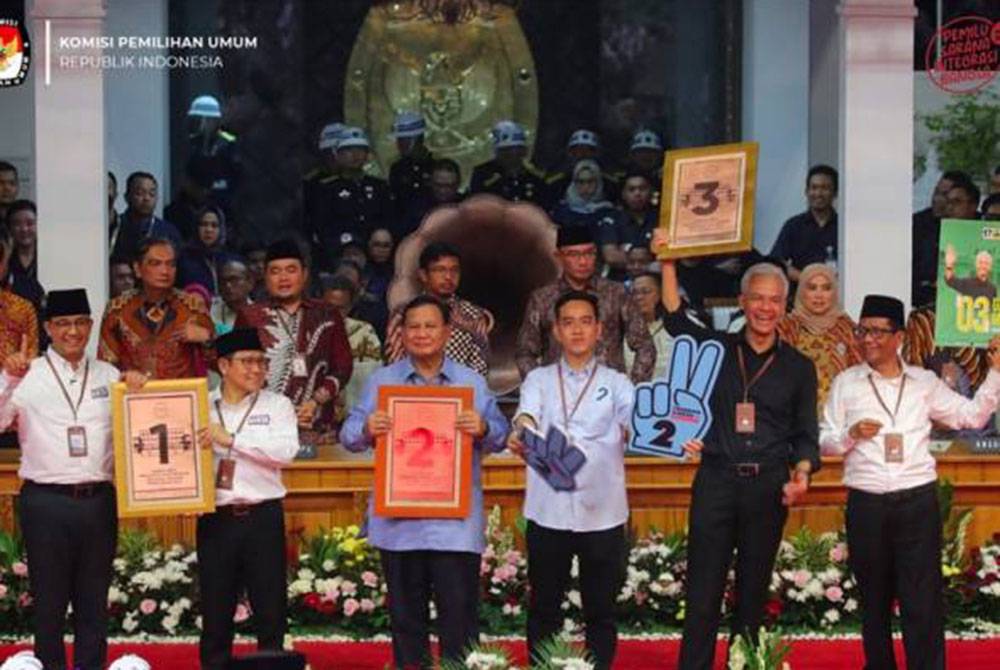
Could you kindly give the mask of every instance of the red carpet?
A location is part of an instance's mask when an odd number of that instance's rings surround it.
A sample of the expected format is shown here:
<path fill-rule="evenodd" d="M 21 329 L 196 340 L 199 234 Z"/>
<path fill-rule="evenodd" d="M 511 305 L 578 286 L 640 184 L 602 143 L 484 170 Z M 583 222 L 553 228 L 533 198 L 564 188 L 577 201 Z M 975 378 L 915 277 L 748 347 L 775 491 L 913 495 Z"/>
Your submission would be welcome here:
<path fill-rule="evenodd" d="M 312 670 L 383 670 L 391 661 L 391 648 L 389 643 L 368 642 L 348 643 L 314 641 L 298 641 L 294 647 L 306 654 Z M 863 661 L 860 639 L 845 640 L 793 640 L 793 651 L 788 660 L 794 670 L 841 670 L 861 667 Z M 675 668 L 679 640 L 637 641 L 620 641 L 615 670 L 654 670 Z M 112 643 L 109 656 L 112 660 L 125 653 L 135 653 L 150 661 L 155 670 L 176 670 L 197 668 L 197 644 L 116 644 Z M 951 640 L 947 641 L 948 667 L 963 670 L 993 669 L 998 667 L 997 659 L 1000 654 L 1000 637 L 983 640 Z M 25 645 L 0 645 L 0 662 L 16 651 L 29 647 Z M 512 647 L 522 663 L 524 659 L 524 642 L 510 642 Z M 904 667 L 901 641 L 896 641 L 899 666 Z M 721 658 L 724 648 L 719 644 L 716 668 L 724 668 Z M 237 645 L 237 653 L 251 651 L 252 645 Z"/>

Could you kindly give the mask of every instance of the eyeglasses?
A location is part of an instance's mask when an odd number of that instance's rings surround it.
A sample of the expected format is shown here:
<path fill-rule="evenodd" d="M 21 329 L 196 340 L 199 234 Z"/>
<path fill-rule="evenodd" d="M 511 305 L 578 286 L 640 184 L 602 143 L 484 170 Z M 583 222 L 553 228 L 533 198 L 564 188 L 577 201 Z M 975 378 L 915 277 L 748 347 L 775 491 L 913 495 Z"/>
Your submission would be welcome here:
<path fill-rule="evenodd" d="M 875 340 L 880 340 L 897 332 L 896 329 L 858 326 L 854 330 L 855 336 L 859 339 L 863 339 L 867 336 L 871 335 Z"/>
<path fill-rule="evenodd" d="M 269 367 L 269 359 L 264 356 L 248 356 L 244 357 L 233 357 L 232 360 L 239 363 L 245 367 L 256 367 L 265 369 Z"/>
<path fill-rule="evenodd" d="M 92 323 L 92 319 L 88 317 L 81 317 L 76 319 L 62 318 L 58 318 L 50 320 L 50 327 L 63 330 L 75 327 L 78 329 L 83 329 L 89 327 Z"/>
<path fill-rule="evenodd" d="M 566 258 L 575 260 L 584 259 L 595 258 L 597 254 L 596 248 L 591 250 L 583 251 L 560 251 L 561 255 Z"/>

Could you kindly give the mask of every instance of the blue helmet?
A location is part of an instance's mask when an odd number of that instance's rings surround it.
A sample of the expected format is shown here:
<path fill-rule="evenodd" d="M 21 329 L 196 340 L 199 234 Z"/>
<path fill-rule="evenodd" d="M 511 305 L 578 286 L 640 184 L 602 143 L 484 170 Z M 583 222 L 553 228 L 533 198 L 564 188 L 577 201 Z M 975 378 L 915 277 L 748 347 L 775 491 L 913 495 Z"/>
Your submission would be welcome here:
<path fill-rule="evenodd" d="M 527 137 L 524 128 L 516 122 L 508 120 L 504 120 L 497 123 L 491 131 L 494 149 L 499 149 L 513 147 L 523 147 L 527 146 Z"/>
<path fill-rule="evenodd" d="M 567 149 L 576 146 L 590 146 L 595 148 L 599 148 L 599 142 L 597 134 L 592 131 L 585 129 L 578 129 L 572 133 L 567 144 Z"/>
<path fill-rule="evenodd" d="M 370 148 L 370 144 L 367 135 L 363 129 L 359 127 L 347 126 L 341 132 L 335 146 L 335 150 L 354 147 Z"/>
<path fill-rule="evenodd" d="M 651 149 L 659 151 L 663 151 L 663 145 L 657 133 L 647 129 L 637 131 L 633 136 L 630 147 L 630 151 L 638 149 Z"/>
<path fill-rule="evenodd" d="M 326 150 L 336 150 L 337 143 L 342 133 L 347 126 L 339 122 L 326 125 L 322 130 L 319 139 L 318 147 L 321 151 Z"/>
<path fill-rule="evenodd" d="M 220 102 L 214 97 L 210 95 L 202 95 L 194 99 L 191 104 L 187 113 L 187 116 L 211 118 L 222 118 Z"/>
<path fill-rule="evenodd" d="M 418 113 L 410 111 L 402 111 L 396 115 L 393 124 L 392 131 L 393 137 L 397 139 L 408 138 L 413 138 L 423 136 L 425 132 L 425 122 L 423 117 Z"/>

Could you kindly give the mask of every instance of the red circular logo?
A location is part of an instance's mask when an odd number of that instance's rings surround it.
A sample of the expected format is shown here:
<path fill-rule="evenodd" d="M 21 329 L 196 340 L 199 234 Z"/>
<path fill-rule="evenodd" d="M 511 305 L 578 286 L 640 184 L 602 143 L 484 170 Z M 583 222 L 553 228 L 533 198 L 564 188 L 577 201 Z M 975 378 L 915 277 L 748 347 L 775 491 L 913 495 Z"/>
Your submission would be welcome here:
<path fill-rule="evenodd" d="M 1000 22 L 995 24 L 987 18 L 976 16 L 964 16 L 952 20 L 942 26 L 929 41 L 925 55 L 925 62 L 927 73 L 933 83 L 946 92 L 960 94 L 972 94 L 983 88 L 996 77 L 1000 63 Z"/>

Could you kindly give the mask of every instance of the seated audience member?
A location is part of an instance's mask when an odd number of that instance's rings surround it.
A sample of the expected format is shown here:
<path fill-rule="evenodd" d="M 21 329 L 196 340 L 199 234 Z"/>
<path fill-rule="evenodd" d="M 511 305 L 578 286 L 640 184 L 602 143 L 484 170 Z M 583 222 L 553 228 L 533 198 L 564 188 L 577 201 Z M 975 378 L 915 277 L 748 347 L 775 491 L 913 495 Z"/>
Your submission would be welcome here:
<path fill-rule="evenodd" d="M 29 200 L 16 200 L 8 207 L 6 225 L 11 237 L 13 248 L 8 262 L 9 282 L 14 293 L 31 302 L 35 309 L 40 312 L 45 293 L 37 278 L 37 212 L 35 204 Z"/>
<path fill-rule="evenodd" d="M 177 251 L 173 241 L 167 238 L 152 237 L 141 241 L 133 265 L 140 287 L 123 293 L 108 303 L 101 323 L 98 358 L 114 365 L 124 372 L 138 371 L 153 379 L 172 379 L 197 376 L 199 361 L 210 360 L 210 349 L 214 336 L 214 326 L 207 310 L 202 308 L 197 299 L 175 288 Z"/>
<path fill-rule="evenodd" d="M 158 196 L 158 185 L 154 176 L 145 172 L 134 172 L 127 178 L 125 199 L 128 207 L 122 217 L 119 232 L 112 252 L 113 256 L 125 258 L 137 258 L 140 245 L 145 240 L 156 238 L 167 238 L 177 250 L 182 247 L 181 235 L 175 226 L 168 221 L 156 217 L 154 213 Z"/>
<path fill-rule="evenodd" d="M 557 232 L 556 256 L 563 273 L 556 281 L 535 290 L 530 296 L 516 341 L 516 364 L 523 380 L 533 368 L 557 362 L 562 352 L 561 347 L 553 333 L 554 305 L 560 296 L 570 290 L 591 292 L 597 296 L 602 327 L 597 350 L 598 361 L 624 373 L 623 339 L 637 352 L 634 363 L 628 371 L 634 382 L 649 381 L 655 364 L 656 352 L 646 324 L 621 283 L 601 278 L 597 272 L 597 250 L 592 231 L 584 227 L 561 227 Z"/>
<path fill-rule="evenodd" d="M 983 202 L 981 206 L 981 217 L 983 220 L 996 221 L 1000 221 L 1000 193 L 991 193 Z"/>
<path fill-rule="evenodd" d="M 225 215 L 220 207 L 209 205 L 196 214 L 196 237 L 186 245 L 178 262 L 178 285 L 183 286 L 196 282 L 209 290 L 210 295 L 218 295 L 218 269 L 223 263 L 237 257 L 226 249 L 226 232 Z"/>
<path fill-rule="evenodd" d="M 218 295 L 213 298 L 211 306 L 211 316 L 215 326 L 217 335 L 222 335 L 232 330 L 240 310 L 253 303 L 250 297 L 253 284 L 250 272 L 246 264 L 242 261 L 234 258 L 224 262 L 219 268 L 218 285 Z"/>
<path fill-rule="evenodd" d="M 342 260 L 336 266 L 333 275 L 344 277 L 350 281 L 355 287 L 356 295 L 353 308 L 350 313 L 350 317 L 369 323 L 379 332 L 385 332 L 389 317 L 386 303 L 379 301 L 367 292 L 364 285 L 364 273 L 357 263 L 351 260 Z"/>
<path fill-rule="evenodd" d="M 494 158 L 475 167 L 471 176 L 469 190 L 470 194 L 489 193 L 513 202 L 527 201 L 544 205 L 546 189 L 544 173 L 532 164 L 528 159 L 528 149 L 527 136 L 523 127 L 513 121 L 505 120 L 497 123 L 492 130 Z"/>
<path fill-rule="evenodd" d="M 263 299 L 267 294 L 264 282 L 265 261 L 267 251 L 266 246 L 256 243 L 249 243 L 243 246 L 241 255 L 245 259 L 246 265 L 250 273 L 250 277 L 252 284 L 250 296 L 253 301 Z"/>
<path fill-rule="evenodd" d="M 450 359 L 467 367 L 484 376 L 488 374 L 489 334 L 493 326 L 493 317 L 487 310 L 457 296 L 461 277 L 461 256 L 455 248 L 443 242 L 434 242 L 426 246 L 420 253 L 418 274 L 424 293 L 448 306 L 450 313 L 450 331 L 448 340 L 445 345 L 445 353 Z M 386 359 L 389 364 L 401 359 L 405 353 L 403 328 L 404 324 L 403 310 L 395 310 L 389 320 L 386 339 Z"/>
<path fill-rule="evenodd" d="M 637 172 L 629 172 L 624 175 L 621 194 L 622 208 L 611 212 L 599 219 L 597 233 L 602 257 L 609 270 L 607 278 L 620 281 L 627 279 L 627 252 L 636 246 L 648 249 L 652 236 L 652 232 L 658 224 L 658 209 L 652 205 L 652 185 L 648 174 Z"/>
<path fill-rule="evenodd" d="M 196 242 L 201 214 L 210 202 L 210 196 L 214 177 L 211 166 L 207 161 L 192 157 L 188 162 L 178 195 L 164 210 L 164 217 L 178 228 L 184 242 Z M 222 212 L 221 207 L 216 206 L 217 211 Z M 224 222 L 225 218 L 219 219 Z"/>
<path fill-rule="evenodd" d="M 963 181 L 969 181 L 970 177 L 962 171 L 946 171 L 939 179 L 934 188 L 930 206 L 915 213 L 912 219 L 912 261 L 911 302 L 917 307 L 934 303 L 935 297 L 939 258 L 940 220 L 946 216 L 948 193 L 954 184 Z"/>
<path fill-rule="evenodd" d="M 135 288 L 136 280 L 134 272 L 131 263 L 124 259 L 113 257 L 110 261 L 110 297 L 114 298 L 125 292 Z"/>
<path fill-rule="evenodd" d="M 578 129 L 572 133 L 568 141 L 563 164 L 551 172 L 546 179 L 548 194 L 547 198 L 550 208 L 554 207 L 565 197 L 566 191 L 572 182 L 573 176 L 573 169 L 580 160 L 591 160 L 599 162 L 600 150 L 600 143 L 597 133 L 586 129 Z M 601 177 L 602 190 L 606 198 L 612 203 L 617 202 L 619 193 L 619 185 L 616 179 L 606 172 L 602 172 Z"/>
<path fill-rule="evenodd" d="M 833 261 L 837 260 L 838 242 L 838 217 L 834 204 L 838 191 L 838 171 L 827 165 L 815 165 L 808 170 L 805 192 L 808 207 L 806 211 L 792 217 L 785 222 L 773 247 L 770 255 L 786 263 L 789 278 L 793 283 L 797 282 L 802 268 L 812 263 Z"/>
<path fill-rule="evenodd" d="M 956 181 L 948 192 L 946 200 L 946 218 L 969 220 L 978 220 L 979 216 L 978 209 L 982 191 L 971 181 Z"/>
<path fill-rule="evenodd" d="M 664 311 L 661 301 L 661 278 L 659 273 L 644 271 L 632 279 L 631 295 L 639 312 L 647 325 L 656 350 L 656 360 L 653 371 L 652 380 L 662 380 L 668 377 L 672 355 L 673 339 L 664 327 L 663 321 Z M 626 341 L 624 345 L 624 357 L 626 369 L 631 369 L 635 360 L 635 353 Z"/>
<path fill-rule="evenodd" d="M 824 263 L 813 263 L 802 269 L 795 296 L 793 309 L 778 324 L 778 334 L 781 340 L 789 344 L 813 361 L 817 376 L 817 411 L 821 412 L 834 377 L 847 368 L 862 362 L 862 355 L 855 333 L 855 323 L 844 311 L 840 302 L 836 273 L 834 269 Z"/>
<path fill-rule="evenodd" d="M 394 242 L 391 232 L 384 228 L 378 228 L 372 232 L 367 244 L 367 263 L 364 270 L 364 277 L 363 281 L 368 293 L 381 303 L 385 305 L 387 292 L 394 275 Z"/>
<path fill-rule="evenodd" d="M 437 207 L 461 202 L 465 196 L 460 190 L 461 180 L 461 171 L 458 163 L 451 159 L 443 158 L 434 161 L 431 168 L 427 194 L 413 205 L 400 221 L 404 222 L 397 228 L 399 241 L 417 229 L 427 214 Z"/>
<path fill-rule="evenodd" d="M 649 272 L 658 270 L 659 265 L 648 246 L 639 245 L 630 247 L 626 253 L 626 271 L 628 278 L 626 281 L 626 286 L 630 286 L 634 279 L 640 275 Z"/>
<path fill-rule="evenodd" d="M 348 410 L 356 404 L 360 397 L 361 390 L 371 373 L 382 365 L 382 345 L 372 324 L 349 317 L 357 296 L 354 284 L 348 278 L 341 276 L 326 277 L 322 282 L 323 291 L 322 296 L 323 301 L 337 310 L 344 320 L 345 328 L 353 359 L 353 367 L 350 379 L 336 400 L 335 407 L 335 417 L 338 424 L 342 423 Z"/>
<path fill-rule="evenodd" d="M 37 356 L 39 351 L 39 318 L 35 308 L 31 302 L 14 292 L 8 282 L 0 282 L 0 313 L 3 317 L 0 321 L 0 361 L 6 360 L 8 356 L 21 352 L 25 354 L 29 360 Z M 0 279 L 7 276 L 9 260 L 14 252 L 11 237 L 6 229 L 0 228 Z M 0 433 L 0 448 L 12 448 L 18 446 L 17 431 L 16 429 Z"/>
<path fill-rule="evenodd" d="M 190 283 L 183 286 L 183 292 L 189 296 L 193 301 L 198 311 L 208 312 L 212 302 L 212 297 L 208 289 L 199 283 Z M 208 374 L 208 368 L 205 357 L 202 352 L 196 350 L 195 354 L 196 362 L 195 364 L 196 376 L 203 377 Z M 210 388 L 213 388 L 217 385 L 211 382 L 216 380 L 210 380 Z"/>
<path fill-rule="evenodd" d="M 0 160 L 0 221 L 5 221 L 7 214 L 7 210 L 12 203 L 17 200 L 19 189 L 19 180 L 17 168 L 12 164 L 8 162 Z"/>
<path fill-rule="evenodd" d="M 594 229 L 602 218 L 612 214 L 613 206 L 604 193 L 602 173 L 597 162 L 589 159 L 583 159 L 573 167 L 570 180 L 561 200 L 552 212 L 552 221 L 560 226 L 584 226 Z"/>

